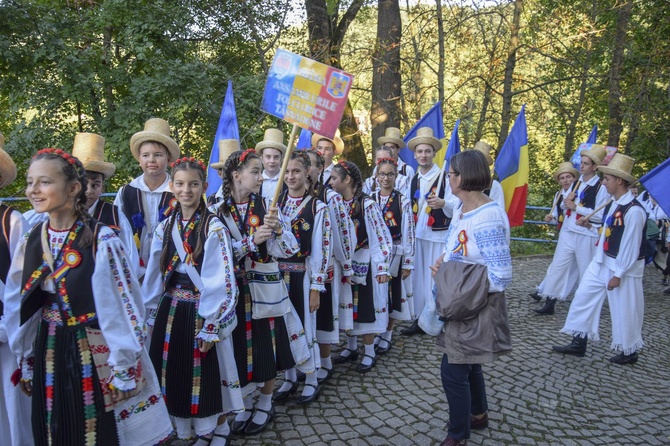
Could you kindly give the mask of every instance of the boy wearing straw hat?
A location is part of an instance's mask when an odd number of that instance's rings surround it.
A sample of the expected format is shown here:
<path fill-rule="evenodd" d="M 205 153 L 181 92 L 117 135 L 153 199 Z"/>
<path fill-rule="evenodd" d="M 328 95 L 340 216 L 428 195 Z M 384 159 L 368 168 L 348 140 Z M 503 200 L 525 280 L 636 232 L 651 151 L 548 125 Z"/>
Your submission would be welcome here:
<path fill-rule="evenodd" d="M 631 174 L 635 159 L 617 152 L 608 165 L 597 167 L 603 174 L 603 184 L 613 200 L 605 207 L 597 249 L 593 258 L 584 274 L 571 305 L 565 324 L 561 332 L 573 335 L 573 341 L 565 346 L 553 346 L 554 351 L 577 356 L 584 356 L 588 339 L 599 341 L 598 332 L 601 308 L 606 297 L 610 308 L 612 327 L 612 349 L 621 353 L 611 358 L 611 362 L 619 365 L 632 364 L 638 361 L 638 351 L 643 348 L 642 331 L 644 304 L 642 280 L 644 268 L 644 247 L 646 228 L 646 211 L 627 188 L 637 180 Z M 579 224 L 590 228 L 591 223 L 583 218 Z"/>
<path fill-rule="evenodd" d="M 216 170 L 221 179 L 223 174 L 223 169 L 227 160 L 230 156 L 233 153 L 240 150 L 240 145 L 238 140 L 234 139 L 223 139 L 218 141 L 219 151 L 219 161 L 211 164 L 209 167 Z M 219 188 L 216 193 L 210 196 L 207 201 L 208 207 L 213 206 L 223 200 L 223 191 L 224 183 Z"/>
<path fill-rule="evenodd" d="M 413 167 L 402 161 L 399 157 L 399 151 L 407 146 L 401 136 L 400 129 L 393 127 L 387 127 L 384 136 L 378 138 L 377 141 L 378 145 L 390 148 L 392 157 L 398 162 L 398 173 L 405 176 L 410 179 L 415 175 L 415 171 Z"/>
<path fill-rule="evenodd" d="M 504 192 L 500 183 L 492 177 L 491 187 L 483 192 L 488 196 L 500 206 L 504 211 L 506 207 L 505 202 Z M 484 154 L 488 162 L 489 166 L 493 166 L 494 161 L 490 153 L 493 148 L 492 146 L 484 141 L 479 141 L 474 145 L 473 150 L 477 150 Z"/>
<path fill-rule="evenodd" d="M 31 425 L 31 400 L 20 391 L 20 387 L 12 384 L 12 377 L 18 366 L 16 356 L 11 352 L 8 341 L 8 335 L 4 318 L 4 290 L 13 253 L 20 239 L 30 228 L 27 221 L 22 217 L 21 213 L 7 206 L 0 201 L 0 445 L 27 446 L 33 444 L 33 439 Z M 0 132 L 0 188 L 7 186 L 15 180 L 17 173 L 16 165 L 10 156 L 4 149 L 4 136 Z"/>
<path fill-rule="evenodd" d="M 340 136 L 340 132 L 338 128 L 333 139 L 317 134 L 313 134 L 311 139 L 312 147 L 322 155 L 324 159 L 324 166 L 326 166 L 323 171 L 323 184 L 327 186 L 334 166 L 333 159 L 334 157 L 342 154 L 344 147 L 344 143 Z"/>
<path fill-rule="evenodd" d="M 265 130 L 264 137 L 262 141 L 257 144 L 255 148 L 256 152 L 261 158 L 263 169 L 262 175 L 263 180 L 259 194 L 269 203 L 272 201 L 278 184 L 283 157 L 286 152 L 287 148 L 283 141 L 284 136 L 280 129 L 270 128 Z M 282 183 L 281 190 L 286 190 L 286 185 Z"/>
<path fill-rule="evenodd" d="M 171 138 L 169 125 L 167 121 L 159 118 L 152 118 L 145 122 L 144 130 L 136 133 L 131 137 L 130 144 L 131 152 L 140 165 L 143 174 L 124 186 L 118 191 L 114 204 L 123 212 L 130 222 L 134 233 L 134 241 L 139 253 L 139 265 L 138 278 L 143 278 L 145 271 L 145 266 L 148 261 L 153 232 L 158 223 L 169 216 L 175 203 L 174 197 L 169 188 L 170 177 L 166 170 L 169 162 L 179 158 L 180 150 L 178 144 Z"/>

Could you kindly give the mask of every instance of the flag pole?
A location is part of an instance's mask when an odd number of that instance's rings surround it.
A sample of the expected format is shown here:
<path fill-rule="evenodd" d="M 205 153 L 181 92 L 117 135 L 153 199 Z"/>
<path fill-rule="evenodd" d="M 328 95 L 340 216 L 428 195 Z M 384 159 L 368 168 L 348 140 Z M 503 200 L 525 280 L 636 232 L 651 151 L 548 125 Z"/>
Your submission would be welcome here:
<path fill-rule="evenodd" d="M 610 199 L 609 200 L 598 207 L 592 212 L 588 215 L 582 218 L 584 218 L 589 219 L 612 202 L 614 200 Z M 636 185 L 640 183 L 639 180 L 637 180 L 629 185 L 628 187 L 636 186 Z"/>
<path fill-rule="evenodd" d="M 278 181 L 270 207 L 276 207 L 279 196 L 283 188 L 282 186 L 284 179 L 285 173 L 287 169 L 288 163 L 294 144 L 297 133 L 299 127 L 294 123 L 289 139 L 286 152 L 283 160 Z"/>

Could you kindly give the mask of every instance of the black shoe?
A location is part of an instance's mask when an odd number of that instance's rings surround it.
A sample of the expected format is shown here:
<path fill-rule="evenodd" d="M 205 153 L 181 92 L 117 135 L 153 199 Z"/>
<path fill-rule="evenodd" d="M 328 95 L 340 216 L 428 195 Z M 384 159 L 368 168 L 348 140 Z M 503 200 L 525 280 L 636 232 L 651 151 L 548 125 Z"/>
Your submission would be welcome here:
<path fill-rule="evenodd" d="M 586 337 L 583 338 L 575 336 L 570 344 L 563 346 L 553 346 L 553 350 L 560 353 L 582 357 L 584 356 L 586 351 L 587 339 Z"/>
<path fill-rule="evenodd" d="M 401 333 L 402 335 L 409 336 L 416 334 L 425 334 L 424 330 L 418 325 L 418 320 L 415 320 L 411 326 L 402 330 Z"/>
<path fill-rule="evenodd" d="M 274 406 L 268 411 L 258 408 L 255 410 L 267 414 L 266 421 L 262 424 L 258 424 L 252 421 L 253 417 L 251 418 L 249 423 L 245 429 L 244 432 L 245 435 L 255 435 L 260 433 L 265 430 L 266 426 L 275 418 L 276 414 L 275 408 Z"/>
<path fill-rule="evenodd" d="M 217 434 L 217 432 L 213 433 L 212 441 L 214 437 L 217 437 L 225 439 L 225 443 L 224 446 L 229 446 L 231 442 L 231 439 L 232 433 L 230 432 L 226 435 Z"/>
<path fill-rule="evenodd" d="M 531 293 L 529 293 L 529 296 L 533 299 L 539 302 L 542 298 L 538 293 L 536 290 L 535 292 Z"/>
<path fill-rule="evenodd" d="M 289 395 L 292 395 L 296 393 L 298 388 L 299 384 L 296 380 L 295 382 L 292 382 L 292 384 L 289 390 L 283 391 L 276 391 L 272 399 L 275 401 L 282 401 L 287 399 Z M 290 382 L 292 381 L 288 381 L 286 382 Z"/>
<path fill-rule="evenodd" d="M 534 312 L 540 315 L 553 315 L 554 313 L 554 309 L 557 299 L 555 298 L 552 299 L 548 297 L 543 307 L 539 309 L 535 309 Z"/>
<path fill-rule="evenodd" d="M 323 367 L 321 368 L 327 371 L 327 373 L 326 377 L 322 378 L 318 378 L 317 376 L 317 381 L 319 385 L 323 384 L 331 378 L 333 374 L 333 368 L 329 369 L 325 367 Z"/>
<path fill-rule="evenodd" d="M 342 355 L 340 354 L 336 356 L 332 359 L 333 364 L 342 364 L 350 361 L 354 361 L 359 358 L 359 354 L 357 350 L 351 350 L 347 348 L 343 351 L 348 351 L 351 353 L 348 355 Z"/>
<path fill-rule="evenodd" d="M 304 372 L 298 371 L 297 372 L 297 381 L 300 382 L 305 382 L 306 375 Z"/>
<path fill-rule="evenodd" d="M 386 340 L 382 338 L 379 344 L 375 349 L 375 353 L 378 355 L 383 355 L 387 353 L 391 350 L 392 346 L 392 342 Z M 386 344 L 384 345 L 386 346 L 382 347 L 382 343 Z"/>
<path fill-rule="evenodd" d="M 663 294 L 668 295 L 670 295 L 670 288 L 669 288 L 665 290 L 664 289 Z"/>
<path fill-rule="evenodd" d="M 320 393 L 321 388 L 318 384 L 315 386 L 311 384 L 306 383 L 305 386 L 309 386 L 314 388 L 315 389 L 313 393 L 311 395 L 307 396 L 300 396 L 297 401 L 298 404 L 303 405 L 308 404 L 316 400 L 318 397 Z"/>
<path fill-rule="evenodd" d="M 367 365 L 363 365 L 362 363 L 357 367 L 357 371 L 360 373 L 366 373 L 373 369 L 375 367 L 377 358 L 365 354 L 364 357 L 367 357 L 372 359 L 372 360 L 371 364 Z"/>
<path fill-rule="evenodd" d="M 234 420 L 231 424 L 231 433 L 237 435 L 243 435 L 245 430 L 247 426 L 250 422 L 252 417 L 251 417 L 245 421 L 238 421 Z M 245 409 L 245 412 L 249 412 L 253 414 L 253 409 Z"/>
<path fill-rule="evenodd" d="M 638 355 L 636 351 L 632 354 L 628 355 L 624 355 L 624 353 L 623 352 L 618 355 L 612 357 L 610 360 L 613 364 L 624 365 L 633 364 L 637 362 L 638 360 Z"/>

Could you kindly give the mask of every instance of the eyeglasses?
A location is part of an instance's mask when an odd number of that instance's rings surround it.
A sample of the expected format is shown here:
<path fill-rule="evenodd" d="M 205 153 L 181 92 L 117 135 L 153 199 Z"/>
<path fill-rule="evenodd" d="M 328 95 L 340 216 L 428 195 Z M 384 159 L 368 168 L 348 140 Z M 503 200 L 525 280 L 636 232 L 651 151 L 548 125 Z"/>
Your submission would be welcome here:
<path fill-rule="evenodd" d="M 392 172 L 388 173 L 377 173 L 377 177 L 380 178 L 392 178 L 396 176 L 396 174 Z"/>
<path fill-rule="evenodd" d="M 446 175 L 447 179 L 450 179 L 451 175 L 458 176 L 461 174 L 458 172 L 450 172 L 448 171 Z"/>

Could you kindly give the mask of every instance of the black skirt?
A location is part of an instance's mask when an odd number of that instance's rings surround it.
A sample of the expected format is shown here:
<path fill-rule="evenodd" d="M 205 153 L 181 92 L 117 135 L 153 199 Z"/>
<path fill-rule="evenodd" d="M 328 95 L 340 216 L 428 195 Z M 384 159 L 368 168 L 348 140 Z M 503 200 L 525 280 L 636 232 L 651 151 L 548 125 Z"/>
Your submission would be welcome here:
<path fill-rule="evenodd" d="M 325 283 L 325 292 L 320 294 L 320 304 L 316 314 L 316 330 L 330 332 L 334 330 L 334 323 L 332 287 L 332 283 Z"/>
<path fill-rule="evenodd" d="M 354 322 L 361 323 L 374 323 L 376 319 L 374 306 L 373 281 L 372 272 L 369 267 L 366 279 L 366 285 L 362 285 L 358 284 L 353 286 Z"/>
<path fill-rule="evenodd" d="M 396 277 L 391 277 L 388 288 L 389 293 L 388 308 L 392 311 L 400 312 L 402 309 L 402 271 L 401 269 Z"/>

